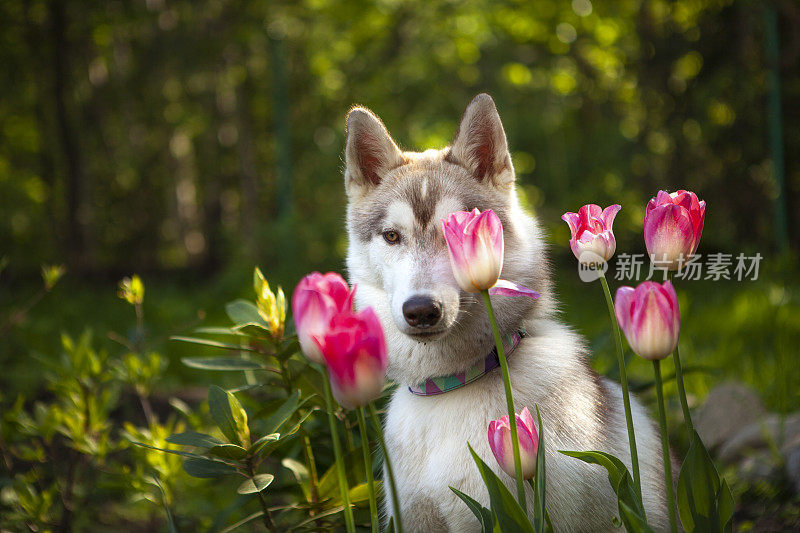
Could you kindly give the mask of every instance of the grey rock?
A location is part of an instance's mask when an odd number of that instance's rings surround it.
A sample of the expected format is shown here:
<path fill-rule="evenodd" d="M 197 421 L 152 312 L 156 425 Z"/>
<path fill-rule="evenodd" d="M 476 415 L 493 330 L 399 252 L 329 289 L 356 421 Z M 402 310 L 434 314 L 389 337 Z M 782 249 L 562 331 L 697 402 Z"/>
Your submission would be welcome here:
<path fill-rule="evenodd" d="M 737 469 L 742 477 L 751 481 L 778 479 L 782 468 L 798 493 L 800 493 L 800 411 L 784 416 L 772 413 L 741 428 L 719 447 L 718 457 L 721 462 L 738 465 Z"/>
<path fill-rule="evenodd" d="M 695 428 L 708 449 L 713 449 L 730 439 L 743 427 L 759 420 L 765 415 L 766 411 L 758 396 L 753 390 L 738 382 L 726 382 L 711 390 L 702 406 L 694 412 L 693 419 Z"/>
<path fill-rule="evenodd" d="M 767 414 L 762 418 L 743 426 L 738 424 L 734 426 L 737 431 L 726 440 L 719 448 L 718 457 L 722 462 L 731 462 L 746 455 L 753 450 L 768 449 L 775 451 L 780 451 L 781 455 L 785 455 L 800 446 L 800 412 L 784 416 L 773 413 Z"/>

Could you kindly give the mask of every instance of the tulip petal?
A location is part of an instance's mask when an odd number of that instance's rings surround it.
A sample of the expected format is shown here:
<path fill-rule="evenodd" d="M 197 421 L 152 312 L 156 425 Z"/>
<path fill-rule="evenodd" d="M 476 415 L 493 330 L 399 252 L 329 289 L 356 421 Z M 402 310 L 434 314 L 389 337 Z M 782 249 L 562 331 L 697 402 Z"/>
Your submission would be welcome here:
<path fill-rule="evenodd" d="M 613 204 L 602 211 L 601 218 L 605 226 L 605 230 L 609 231 L 613 231 L 613 223 L 615 218 L 617 214 L 621 209 L 621 205 L 617 204 Z"/>
<path fill-rule="evenodd" d="M 571 212 L 566 212 L 561 217 L 570 227 L 571 235 L 574 239 L 579 226 L 579 214 Z"/>
<path fill-rule="evenodd" d="M 612 204 L 604 210 L 595 204 L 586 204 L 579 209 L 577 213 L 566 212 L 561 218 L 567 222 L 570 227 L 571 233 L 570 246 L 575 257 L 580 261 L 587 263 L 588 259 L 581 259 L 582 254 L 587 251 L 593 252 L 591 263 L 597 262 L 597 256 L 607 261 L 613 256 L 616 250 L 616 243 L 613 233 L 613 222 L 617 213 L 622 207 L 618 204 Z"/>
<path fill-rule="evenodd" d="M 540 293 L 532 290 L 522 285 L 517 284 L 507 280 L 498 279 L 497 283 L 491 288 L 488 291 L 490 295 L 519 296 L 527 296 L 536 299 L 540 297 Z"/>
<path fill-rule="evenodd" d="M 680 330 L 680 321 L 677 296 L 671 283 L 667 281 L 663 285 L 650 281 L 644 281 L 634 289 L 630 287 L 621 287 L 617 292 L 615 300 L 615 314 L 632 350 L 643 358 L 654 360 L 665 358 L 673 352 L 677 344 Z"/>
<path fill-rule="evenodd" d="M 618 288 L 615 297 L 614 302 L 615 314 L 620 327 L 626 334 L 629 329 L 631 313 L 635 291 L 634 287 L 624 286 Z"/>
<path fill-rule="evenodd" d="M 461 288 L 468 292 L 477 292 L 492 287 L 498 279 L 502 269 L 504 249 L 502 225 L 498 216 L 491 210 L 480 212 L 477 208 L 470 212 L 460 212 L 452 213 L 445 219 L 440 222 L 447 246 L 455 279 Z"/>
<path fill-rule="evenodd" d="M 666 254 L 669 260 L 663 263 L 672 263 L 665 266 L 675 270 L 679 266 L 677 258 L 683 253 L 685 259 L 694 254 L 699 244 L 704 224 L 705 202 L 698 199 L 696 193 L 681 189 L 670 194 L 665 191 L 659 191 L 657 195 L 648 202 L 645 214 L 645 242 L 654 240 L 655 228 L 658 222 L 669 222 L 661 216 L 654 221 L 653 216 L 658 209 L 664 207 L 677 207 L 686 211 L 690 222 L 692 236 L 690 244 L 686 245 L 686 239 L 682 236 L 676 239 L 668 239 L 660 244 L 671 248 L 667 251 L 659 249 L 653 251 L 648 244 L 648 251 L 660 261 Z M 677 251 L 678 241 L 683 241 L 685 249 Z M 658 249 L 659 244 L 653 244 Z"/>
<path fill-rule="evenodd" d="M 691 255 L 694 242 L 694 233 L 691 219 L 689 213 L 685 208 L 671 204 L 654 208 L 645 220 L 644 231 L 645 242 L 648 252 L 654 260 L 676 269 L 678 261 L 682 255 L 685 261 Z"/>
<path fill-rule="evenodd" d="M 334 395 L 339 403 L 347 409 L 365 405 L 379 396 L 385 379 L 385 373 L 388 362 L 385 338 L 379 319 L 371 306 L 362 311 L 354 312 L 349 310 L 333 315 L 325 332 L 312 338 L 321 351 L 329 372 Z"/>
<path fill-rule="evenodd" d="M 524 479 L 530 479 L 536 474 L 536 458 L 538 446 L 538 434 L 532 417 L 527 408 L 523 408 L 521 413 L 515 415 L 517 427 L 522 472 Z M 510 476 L 515 477 L 515 471 L 514 458 L 509 419 L 507 415 L 497 420 L 490 421 L 488 429 L 488 439 L 490 447 L 500 467 Z"/>

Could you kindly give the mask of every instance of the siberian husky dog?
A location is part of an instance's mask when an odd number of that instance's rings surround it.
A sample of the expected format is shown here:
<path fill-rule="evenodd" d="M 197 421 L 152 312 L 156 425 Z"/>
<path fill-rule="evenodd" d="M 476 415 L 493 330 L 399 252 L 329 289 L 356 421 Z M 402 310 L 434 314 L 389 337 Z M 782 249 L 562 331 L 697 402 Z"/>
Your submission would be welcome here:
<path fill-rule="evenodd" d="M 611 531 L 619 510 L 605 469 L 561 454 L 557 450 L 597 450 L 612 453 L 632 469 L 620 386 L 597 375 L 588 364 L 585 340 L 557 320 L 557 303 L 551 283 L 544 234 L 539 222 L 521 209 L 515 190 L 515 175 L 503 126 L 491 96 L 480 94 L 467 105 L 451 147 L 417 153 L 400 150 L 380 120 L 366 108 L 354 107 L 347 116 L 345 185 L 348 198 L 347 224 L 349 235 L 347 266 L 351 283 L 357 284 L 356 307 L 373 306 L 384 327 L 389 353 L 389 377 L 399 384 L 389 404 L 385 427 L 388 452 L 394 464 L 402 523 L 408 532 L 479 531 L 481 527 L 471 511 L 448 487 L 455 487 L 489 507 L 488 493 L 467 448 L 468 442 L 516 495 L 514 480 L 500 470 L 488 444 L 488 423 L 508 413 L 500 369 L 496 369 L 463 386 L 436 395 L 421 395 L 419 386 L 431 378 L 463 376 L 490 355 L 495 343 L 481 296 L 461 290 L 454 277 L 440 223 L 450 212 L 493 209 L 504 227 L 505 249 L 501 277 L 542 293 L 540 298 L 493 296 L 492 301 L 502 335 L 525 332 L 508 358 L 516 412 L 540 406 L 546 447 L 548 510 L 556 531 Z M 632 404 L 645 508 L 649 522 L 658 530 L 667 530 L 667 512 L 659 434 L 643 406 L 633 398 Z M 529 511 L 533 508 L 532 491 L 526 485 Z M 387 515 L 397 514 L 387 497 Z"/>

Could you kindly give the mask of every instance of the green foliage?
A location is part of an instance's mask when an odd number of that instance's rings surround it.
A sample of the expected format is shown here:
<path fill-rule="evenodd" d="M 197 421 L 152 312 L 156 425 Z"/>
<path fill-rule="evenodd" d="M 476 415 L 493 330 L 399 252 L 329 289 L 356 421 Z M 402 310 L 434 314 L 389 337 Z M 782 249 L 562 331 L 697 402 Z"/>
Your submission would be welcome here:
<path fill-rule="evenodd" d="M 618 498 L 618 504 L 621 522 L 629 532 L 651 532 L 652 530 L 647 524 L 643 504 L 635 488 L 632 477 L 624 464 L 617 458 L 609 453 L 597 451 L 560 451 L 562 454 L 579 459 L 587 463 L 601 465 L 607 470 L 610 484 Z"/>
<path fill-rule="evenodd" d="M 677 491 L 677 505 L 682 524 L 687 532 L 715 531 L 722 532 L 731 532 L 734 507 L 733 495 L 726 481 L 721 479 L 713 462 L 697 432 L 693 430 L 690 440 L 690 445 L 679 475 Z"/>
<path fill-rule="evenodd" d="M 246 380 L 244 385 L 227 389 L 212 384 L 208 390 L 208 414 L 213 423 L 212 431 L 180 431 L 166 437 L 165 444 L 180 445 L 181 449 L 130 438 L 138 447 L 182 460 L 184 471 L 192 477 L 229 479 L 239 475 L 246 479 L 230 486 L 230 494 L 257 500 L 261 509 L 230 525 L 231 529 L 260 518 L 268 528 L 312 528 L 329 527 L 341 519 L 342 500 L 337 481 L 337 464 L 333 461 L 320 477 L 309 438 L 302 428 L 316 422 L 314 415 L 318 410 L 317 381 L 322 374 L 299 353 L 299 345 L 293 336 L 284 336 L 283 316 L 276 315 L 280 320 L 280 328 L 263 316 L 261 306 L 245 299 L 238 299 L 224 306 L 226 313 L 233 324 L 230 328 L 216 327 L 195 329 L 197 334 L 235 338 L 236 344 L 199 337 L 172 336 L 173 340 L 223 350 L 229 355 L 222 357 L 186 357 L 182 359 L 187 366 L 201 370 L 235 372 Z M 352 447 L 342 459 L 348 479 L 350 502 L 359 509 L 365 508 L 369 498 L 361 447 Z M 267 282 L 256 268 L 256 299 L 262 298 Z M 266 502 L 287 498 L 292 504 L 276 509 Z M 288 454 L 302 447 L 304 463 Z M 281 496 L 270 496 L 271 488 L 277 486 Z M 274 305 L 284 305 L 279 293 Z M 263 465 L 269 465 L 270 472 L 262 472 Z M 278 462 L 284 469 L 274 469 Z"/>
<path fill-rule="evenodd" d="M 537 533 L 553 530 L 546 508 L 546 471 L 544 430 L 538 405 L 535 405 L 539 431 L 538 437 L 537 456 L 537 465 L 536 469 L 535 480 L 530 480 L 534 495 L 533 518 L 533 523 L 534 529 Z"/>
<path fill-rule="evenodd" d="M 468 445 L 472 456 L 480 472 L 489 493 L 491 511 L 494 517 L 495 522 L 502 532 L 527 532 L 531 533 L 535 531 L 526 514 L 516 499 L 506 487 L 504 483 L 474 451 L 470 445 Z"/>
<path fill-rule="evenodd" d="M 142 304 L 144 299 L 144 285 L 138 275 L 135 274 L 131 277 L 127 277 L 120 281 L 118 296 L 134 306 Z"/>

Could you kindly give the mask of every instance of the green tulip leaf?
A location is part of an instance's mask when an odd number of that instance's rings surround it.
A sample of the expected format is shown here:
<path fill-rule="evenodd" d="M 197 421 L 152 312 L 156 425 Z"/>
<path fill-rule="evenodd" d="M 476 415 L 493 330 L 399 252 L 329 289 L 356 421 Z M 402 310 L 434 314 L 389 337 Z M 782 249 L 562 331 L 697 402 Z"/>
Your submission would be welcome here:
<path fill-rule="evenodd" d="M 607 471 L 610 483 L 617 496 L 620 509 L 620 518 L 627 528 L 630 523 L 633 528 L 635 523 L 626 517 L 632 513 L 639 517 L 638 522 L 646 523 L 643 505 L 634 486 L 632 478 L 623 462 L 614 456 L 605 452 L 593 451 L 560 451 L 562 454 L 579 459 L 590 464 L 597 464 L 603 466 Z M 622 507 L 623 503 L 625 507 L 624 512 Z"/>
<path fill-rule="evenodd" d="M 477 466 L 489 493 L 491 508 L 497 521 L 496 528 L 505 533 L 513 532 L 530 533 L 536 533 L 525 512 L 515 498 L 499 478 L 474 451 L 468 443 L 470 452 Z"/>
<path fill-rule="evenodd" d="M 627 532 L 632 533 L 654 533 L 643 517 L 636 511 L 631 508 L 623 501 L 619 499 L 618 504 L 621 520 Z"/>
<path fill-rule="evenodd" d="M 682 523 L 687 531 L 704 531 L 719 530 L 731 519 L 722 520 L 719 507 L 721 503 L 727 516 L 732 505 L 732 496 L 728 497 L 730 492 L 725 483 L 726 494 L 721 495 L 719 475 L 711 458 L 697 432 L 693 431 L 690 440 L 690 445 L 679 475 L 677 491 L 677 501 L 678 509 Z"/>
<path fill-rule="evenodd" d="M 720 490 L 718 494 L 718 507 L 722 529 L 726 533 L 731 533 L 733 525 L 733 516 L 735 508 L 735 502 L 731 490 L 728 485 L 726 480 L 722 479 Z"/>
<path fill-rule="evenodd" d="M 493 529 L 494 519 L 491 511 L 469 496 L 451 486 L 450 485 L 450 490 L 454 492 L 468 507 L 475 515 L 478 519 L 481 525 L 481 529 L 482 533 L 491 533 Z"/>
<path fill-rule="evenodd" d="M 546 514 L 545 498 L 546 486 L 545 480 L 546 476 L 544 432 L 538 405 L 535 405 L 538 423 L 538 431 L 537 466 L 535 477 L 533 482 L 534 496 L 534 528 L 538 533 L 544 531 L 546 522 L 545 518 Z"/>

